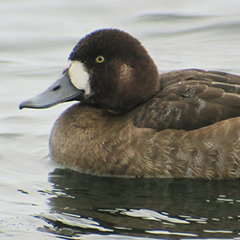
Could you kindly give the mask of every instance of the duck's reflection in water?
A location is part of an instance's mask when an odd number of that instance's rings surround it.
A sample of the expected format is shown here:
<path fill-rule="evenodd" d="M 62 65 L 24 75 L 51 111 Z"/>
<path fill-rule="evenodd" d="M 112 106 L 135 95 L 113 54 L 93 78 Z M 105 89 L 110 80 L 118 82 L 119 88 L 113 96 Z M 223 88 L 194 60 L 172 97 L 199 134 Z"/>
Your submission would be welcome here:
<path fill-rule="evenodd" d="M 156 237 L 176 239 L 180 237 L 226 237 L 230 238 L 239 235 L 239 222 L 240 218 L 239 213 L 240 199 L 239 194 L 240 180 L 225 181 L 214 181 L 186 179 L 145 179 L 141 178 L 133 179 L 122 178 L 100 177 L 83 174 L 64 169 L 55 169 L 49 176 L 49 180 L 54 186 L 49 198 L 49 204 L 51 211 L 40 216 L 49 224 L 43 230 L 69 236 L 94 233 L 101 234 L 109 234 Z"/>

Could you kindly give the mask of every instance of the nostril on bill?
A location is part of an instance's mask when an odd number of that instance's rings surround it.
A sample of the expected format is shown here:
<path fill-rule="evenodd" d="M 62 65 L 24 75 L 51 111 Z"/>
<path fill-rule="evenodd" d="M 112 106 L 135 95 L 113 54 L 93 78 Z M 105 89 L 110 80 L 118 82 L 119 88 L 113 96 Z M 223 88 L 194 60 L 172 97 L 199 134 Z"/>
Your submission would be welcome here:
<path fill-rule="evenodd" d="M 61 87 L 62 86 L 57 86 L 53 88 L 53 91 L 56 91 L 60 89 Z"/>

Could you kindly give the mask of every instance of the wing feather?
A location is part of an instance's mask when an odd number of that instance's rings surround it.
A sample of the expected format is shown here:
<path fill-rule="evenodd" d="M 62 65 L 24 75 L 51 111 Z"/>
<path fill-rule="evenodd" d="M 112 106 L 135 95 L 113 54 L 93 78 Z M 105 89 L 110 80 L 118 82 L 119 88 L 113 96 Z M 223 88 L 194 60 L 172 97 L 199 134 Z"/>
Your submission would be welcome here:
<path fill-rule="evenodd" d="M 134 125 L 137 127 L 146 127 L 155 129 L 159 131 L 169 128 L 174 129 L 192 130 L 216 123 L 216 122 L 230 118 L 240 116 L 240 76 L 221 72 L 200 70 L 196 69 L 190 69 L 186 70 L 182 70 L 166 73 L 159 76 L 161 87 L 160 91 L 152 98 L 147 101 L 144 105 L 140 106 L 140 110 L 134 119 Z"/>

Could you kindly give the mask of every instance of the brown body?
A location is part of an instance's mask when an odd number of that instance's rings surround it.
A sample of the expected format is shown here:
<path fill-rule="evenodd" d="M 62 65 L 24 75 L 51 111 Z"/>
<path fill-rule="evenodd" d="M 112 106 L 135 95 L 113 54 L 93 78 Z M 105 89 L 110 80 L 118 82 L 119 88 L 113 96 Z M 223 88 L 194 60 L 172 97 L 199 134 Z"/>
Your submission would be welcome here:
<path fill-rule="evenodd" d="M 225 178 L 236 178 L 240 177 L 240 118 L 234 118 L 217 123 L 213 126 L 208 126 L 198 130 L 189 131 L 168 129 L 158 132 L 152 129 L 146 128 L 136 128 L 132 123 L 133 113 L 127 114 L 120 117 L 106 116 L 101 109 L 96 109 L 89 106 L 81 106 L 81 104 L 76 104 L 65 111 L 56 122 L 53 128 L 50 141 L 51 157 L 57 162 L 78 171 L 100 175 L 109 175 L 135 177 L 166 177 L 220 179 Z"/>
<path fill-rule="evenodd" d="M 200 70 L 182 70 L 160 75 L 162 89 L 152 98 L 142 105 L 129 112 L 122 114 L 113 114 L 102 109 L 82 104 L 76 104 L 65 111 L 56 122 L 51 133 L 50 144 L 50 154 L 55 161 L 77 171 L 101 175 L 125 176 L 130 177 L 163 177 L 220 179 L 240 177 L 240 118 L 232 118 L 225 120 L 227 116 L 235 117 L 240 114 L 240 109 L 237 105 L 238 95 L 238 85 L 234 83 L 240 81 L 240 77 L 233 75 L 220 76 L 224 73 L 207 72 Z M 194 93 L 186 99 L 179 100 L 190 88 L 185 86 L 191 86 Z M 199 109 L 193 104 L 198 101 L 205 106 Z M 162 106 L 166 107 L 168 103 L 169 114 L 165 111 L 160 111 Z M 185 92 L 175 87 L 180 83 L 184 86 Z M 176 82 L 166 81 L 166 87 L 163 83 L 168 77 Z M 235 99 L 235 105 L 229 102 L 231 98 Z M 224 105 L 226 96 L 230 98 L 228 102 Z M 176 105 L 178 109 L 178 118 L 176 121 Z M 177 123 L 180 130 L 168 128 L 174 128 Z M 221 79 L 223 83 L 212 81 Z M 198 128 L 194 130 L 187 130 L 195 128 L 197 123 Z M 182 74 L 180 79 L 172 76 L 178 76 Z M 201 82 L 200 75 L 205 82 Z M 194 79 L 189 79 L 190 74 Z M 211 121 L 217 122 L 210 125 Z M 217 87 L 212 84 L 222 86 Z"/>

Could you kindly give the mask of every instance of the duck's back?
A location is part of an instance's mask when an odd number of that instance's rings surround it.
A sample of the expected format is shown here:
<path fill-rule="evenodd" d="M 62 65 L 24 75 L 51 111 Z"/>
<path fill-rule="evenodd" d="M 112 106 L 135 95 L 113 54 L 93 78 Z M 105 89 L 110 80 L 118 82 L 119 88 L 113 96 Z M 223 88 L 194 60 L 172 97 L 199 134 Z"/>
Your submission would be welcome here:
<path fill-rule="evenodd" d="M 142 105 L 140 110 L 133 121 L 136 127 L 147 127 L 155 129 L 159 131 L 167 128 L 174 129 L 180 129 L 189 130 L 198 129 L 202 127 L 210 125 L 223 120 L 235 117 L 240 116 L 240 76 L 221 72 L 200 70 L 196 69 L 190 69 L 186 70 L 179 70 L 159 75 L 161 88 L 157 94 Z"/>

